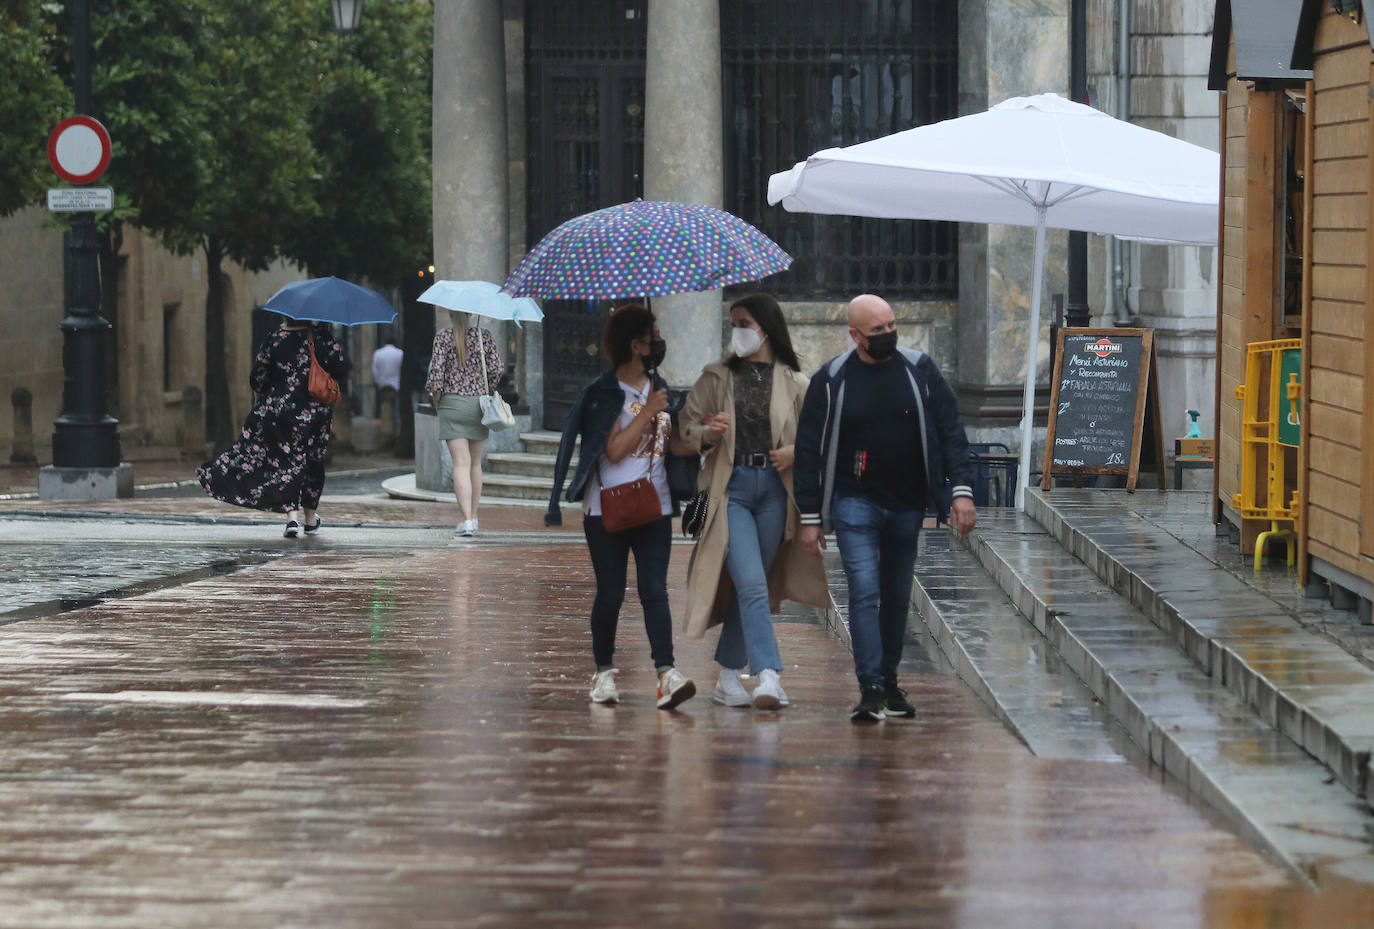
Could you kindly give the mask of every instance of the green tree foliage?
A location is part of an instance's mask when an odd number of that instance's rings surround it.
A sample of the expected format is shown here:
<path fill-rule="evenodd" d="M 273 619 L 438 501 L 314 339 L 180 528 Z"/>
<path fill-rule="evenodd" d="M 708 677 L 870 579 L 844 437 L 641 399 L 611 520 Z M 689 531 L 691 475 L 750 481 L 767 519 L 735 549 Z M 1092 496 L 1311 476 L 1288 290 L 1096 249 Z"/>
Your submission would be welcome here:
<path fill-rule="evenodd" d="M 50 22 L 44 20 L 39 0 L 0 0 L 0 171 L 0 217 L 7 216 L 21 208 L 41 201 L 45 191 L 56 179 L 47 161 L 46 146 L 48 135 L 60 119 L 71 114 L 73 104 L 70 83 L 64 83 L 56 69 L 56 60 L 66 54 L 65 34 L 59 35 Z"/>
<path fill-rule="evenodd" d="M 102 181 L 115 189 L 118 209 L 100 219 L 117 251 L 123 222 L 134 222 L 177 254 L 203 253 L 208 274 L 206 428 L 217 445 L 232 439 L 225 365 L 223 261 L 259 271 L 280 257 L 322 272 L 394 285 L 428 261 L 430 249 L 429 157 L 431 6 L 411 0 L 372 0 L 358 35 L 336 37 L 324 0 L 92 0 L 93 113 L 110 131 L 114 155 Z M 70 13 L 66 2 L 0 1 L 0 180 L 0 216 L 41 199 L 44 188 L 57 181 L 46 165 L 45 139 L 54 124 L 71 110 Z"/>
<path fill-rule="evenodd" d="M 286 247 L 316 275 L 333 274 L 389 286 L 399 284 L 429 262 L 431 250 L 431 158 L 430 154 L 432 7 L 411 0 L 371 0 L 358 33 L 347 37 L 332 36 L 327 50 L 328 74 L 311 103 L 312 142 L 319 157 L 315 199 L 320 212 L 301 215 L 304 221 Z"/>

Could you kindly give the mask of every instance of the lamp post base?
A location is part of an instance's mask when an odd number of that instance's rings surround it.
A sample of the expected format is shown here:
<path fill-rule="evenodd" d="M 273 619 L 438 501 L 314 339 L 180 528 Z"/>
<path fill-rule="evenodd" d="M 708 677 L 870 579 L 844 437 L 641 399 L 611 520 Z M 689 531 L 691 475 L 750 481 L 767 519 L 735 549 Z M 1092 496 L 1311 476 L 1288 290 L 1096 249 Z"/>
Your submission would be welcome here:
<path fill-rule="evenodd" d="M 134 494 L 133 466 L 126 461 L 114 467 L 66 467 L 46 466 L 39 469 L 38 493 L 39 499 L 68 500 L 87 500 L 125 498 L 132 498 Z"/>

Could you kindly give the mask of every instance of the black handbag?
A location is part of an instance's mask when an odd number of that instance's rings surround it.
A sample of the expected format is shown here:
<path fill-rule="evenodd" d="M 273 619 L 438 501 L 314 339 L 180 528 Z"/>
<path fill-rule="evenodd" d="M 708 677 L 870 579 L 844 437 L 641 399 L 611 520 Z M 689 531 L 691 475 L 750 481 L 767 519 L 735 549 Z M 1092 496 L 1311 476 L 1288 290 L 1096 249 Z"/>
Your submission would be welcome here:
<path fill-rule="evenodd" d="M 682 529 L 684 534 L 694 538 L 698 537 L 704 527 L 709 509 L 709 493 L 705 490 L 701 490 L 691 497 L 689 501 L 684 505 L 682 513 Z"/>

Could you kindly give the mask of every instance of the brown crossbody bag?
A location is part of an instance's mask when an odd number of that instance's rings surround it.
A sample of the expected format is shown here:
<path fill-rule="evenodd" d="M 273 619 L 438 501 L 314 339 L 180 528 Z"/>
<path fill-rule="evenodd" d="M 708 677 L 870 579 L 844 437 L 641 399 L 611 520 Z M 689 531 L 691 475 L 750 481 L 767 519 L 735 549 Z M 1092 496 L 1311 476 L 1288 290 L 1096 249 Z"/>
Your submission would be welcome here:
<path fill-rule="evenodd" d="M 649 475 L 612 487 L 603 487 L 600 492 L 601 516 L 604 528 L 609 532 L 619 532 L 647 524 L 662 518 L 661 505 L 658 493 L 651 479 L 654 456 L 653 452 L 657 444 L 657 421 L 652 425 L 651 452 L 649 459 Z"/>

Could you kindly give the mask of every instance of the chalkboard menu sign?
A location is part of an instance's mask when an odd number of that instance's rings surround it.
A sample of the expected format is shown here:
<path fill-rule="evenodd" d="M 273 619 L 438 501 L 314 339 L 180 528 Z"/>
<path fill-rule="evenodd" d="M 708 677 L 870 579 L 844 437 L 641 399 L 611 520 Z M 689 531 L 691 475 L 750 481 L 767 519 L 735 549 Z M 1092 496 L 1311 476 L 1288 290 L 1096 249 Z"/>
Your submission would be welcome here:
<path fill-rule="evenodd" d="M 1150 329 L 1089 329 L 1067 328 L 1058 332 L 1042 487 L 1048 491 L 1055 475 L 1126 474 L 1128 490 L 1134 490 L 1141 460 L 1142 426 L 1152 426 L 1144 434 L 1163 485 L 1162 437 L 1158 412 L 1158 388 Z"/>

